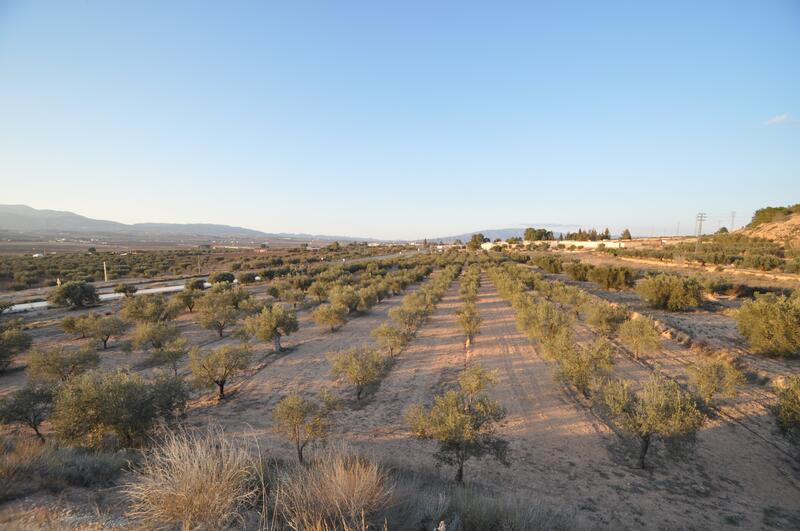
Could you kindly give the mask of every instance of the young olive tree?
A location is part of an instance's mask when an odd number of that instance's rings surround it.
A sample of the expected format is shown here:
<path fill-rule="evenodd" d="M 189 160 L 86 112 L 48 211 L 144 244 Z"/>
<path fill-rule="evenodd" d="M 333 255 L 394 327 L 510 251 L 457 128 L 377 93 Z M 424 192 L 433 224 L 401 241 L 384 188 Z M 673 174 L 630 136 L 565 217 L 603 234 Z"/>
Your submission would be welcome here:
<path fill-rule="evenodd" d="M 392 356 L 401 350 L 406 342 L 406 337 L 400 329 L 386 322 L 374 329 L 371 333 L 372 336 L 382 348 L 386 349 L 389 356 Z"/>
<path fill-rule="evenodd" d="M 364 389 L 370 385 L 379 381 L 384 371 L 385 361 L 380 352 L 365 345 L 361 345 L 344 351 L 332 351 L 327 354 L 327 358 L 332 368 L 331 374 L 334 379 L 342 379 L 355 388 L 357 401 L 361 398 Z"/>
<path fill-rule="evenodd" d="M 62 347 L 50 350 L 34 350 L 29 355 L 27 372 L 30 379 L 43 384 L 56 384 L 63 383 L 74 377 L 97 367 L 100 363 L 100 356 L 91 347 L 79 350 L 69 350 Z"/>
<path fill-rule="evenodd" d="M 505 417 L 505 411 L 499 403 L 490 399 L 485 393 L 486 388 L 493 382 L 493 376 L 479 366 L 473 365 L 462 372 L 459 378 L 459 388 L 434 397 L 434 403 L 428 410 L 422 405 L 414 405 L 406 414 L 406 420 L 415 436 L 420 439 L 434 440 L 439 444 L 436 459 L 445 464 L 456 466 L 456 483 L 463 483 L 465 463 L 472 457 L 491 456 L 508 467 L 507 452 L 508 443 L 495 435 L 495 425 Z"/>
<path fill-rule="evenodd" d="M 630 382 L 618 380 L 609 381 L 602 387 L 602 401 L 613 419 L 617 421 L 622 429 L 640 440 L 640 450 L 637 462 L 639 468 L 645 468 L 647 454 L 653 438 L 659 438 L 667 444 L 677 447 L 679 443 L 692 441 L 705 420 L 693 397 L 682 390 L 677 383 L 659 374 L 653 374 L 645 383 L 641 391 L 636 393 L 632 390 Z"/>
<path fill-rule="evenodd" d="M 800 294 L 796 291 L 791 297 L 779 296 L 771 293 L 765 294 L 757 294 L 754 300 L 743 303 L 737 315 L 737 325 L 740 332 L 745 338 L 753 351 L 760 354 L 768 354 L 786 357 L 796 357 L 800 355 Z"/>
<path fill-rule="evenodd" d="M 312 314 L 313 319 L 317 325 L 327 327 L 333 332 L 339 327 L 346 323 L 345 316 L 347 310 L 345 307 L 331 304 L 321 304 L 316 308 Z"/>
<path fill-rule="evenodd" d="M 466 303 L 457 313 L 457 319 L 465 335 L 465 348 L 469 349 L 475 336 L 480 332 L 480 327 L 482 320 L 474 303 Z"/>
<path fill-rule="evenodd" d="M 181 360 L 187 355 L 190 350 L 189 344 L 187 339 L 180 337 L 166 343 L 162 348 L 156 349 L 152 356 L 154 362 L 160 365 L 168 365 L 172 370 L 174 377 L 178 378 L 178 366 Z"/>
<path fill-rule="evenodd" d="M 558 360 L 557 376 L 562 380 L 571 383 L 586 397 L 590 397 L 590 390 L 594 388 L 597 383 L 609 373 L 612 367 L 613 350 L 610 344 L 602 339 L 598 339 L 590 345 L 574 345 L 570 348 L 562 352 Z"/>
<path fill-rule="evenodd" d="M 642 279 L 638 284 L 636 289 L 641 298 L 653 307 L 673 311 L 681 311 L 701 305 L 702 299 L 702 287 L 695 279 L 671 274 L 662 273 Z"/>
<path fill-rule="evenodd" d="M 281 338 L 295 332 L 299 329 L 298 321 L 294 310 L 287 310 L 282 304 L 274 304 L 263 308 L 261 312 L 255 315 L 248 317 L 244 320 L 243 333 L 248 337 L 254 337 L 259 340 L 265 342 L 273 341 L 275 352 L 281 352 Z"/>
<path fill-rule="evenodd" d="M 722 360 L 714 360 L 701 364 L 692 366 L 687 369 L 690 381 L 697 394 L 709 405 L 716 396 L 725 397 L 733 397 L 738 393 L 738 389 L 745 383 L 744 374 L 729 362 Z"/>
<path fill-rule="evenodd" d="M 290 394 L 280 400 L 273 411 L 272 416 L 275 423 L 275 431 L 284 436 L 294 443 L 299 463 L 304 464 L 304 450 L 308 444 L 316 440 L 324 439 L 329 431 L 329 417 L 337 406 L 335 398 L 324 392 L 319 401 L 307 399 L 298 394 Z"/>
<path fill-rule="evenodd" d="M 779 427 L 782 433 L 791 441 L 800 445 L 800 376 L 790 376 L 786 380 L 783 386 L 777 388 L 776 393 L 778 397 L 778 401 L 772 410 L 775 416 Z"/>
<path fill-rule="evenodd" d="M 168 343 L 178 338 L 180 333 L 177 327 L 161 322 L 151 323 L 153 322 L 142 322 L 136 326 L 132 334 L 131 343 L 134 348 L 145 350 L 158 350 L 163 348 Z"/>
<path fill-rule="evenodd" d="M 639 359 L 643 354 L 657 350 L 661 344 L 661 336 L 652 320 L 646 317 L 630 318 L 623 322 L 618 329 L 618 335 L 623 344 L 633 353 L 635 358 Z"/>
<path fill-rule="evenodd" d="M 216 331 L 221 339 L 226 328 L 236 322 L 240 314 L 238 306 L 242 301 L 237 301 L 237 298 L 223 290 L 216 291 L 212 289 L 205 294 L 200 300 L 197 306 L 198 308 L 196 320 L 204 328 Z"/>
<path fill-rule="evenodd" d="M 190 368 L 195 381 L 198 385 L 208 387 L 218 386 L 218 399 L 222 401 L 225 397 L 224 391 L 226 383 L 236 375 L 246 370 L 250 364 L 250 354 L 246 346 L 236 345 L 226 345 L 207 351 L 202 351 L 196 348 L 189 352 Z"/>
<path fill-rule="evenodd" d="M 114 316 L 100 317 L 93 322 L 89 332 L 89 336 L 100 344 L 104 350 L 107 349 L 108 343 L 111 337 L 117 338 L 124 334 L 127 328 L 127 324 L 119 318 Z"/>
<path fill-rule="evenodd" d="M 68 316 L 63 318 L 60 323 L 61 328 L 65 333 L 76 336 L 80 339 L 85 339 L 90 335 L 95 324 L 99 317 L 97 313 L 88 313 L 80 316 Z"/>
<path fill-rule="evenodd" d="M 52 409 L 54 394 L 53 390 L 49 385 L 29 384 L 6 397 L 0 399 L 0 419 L 3 423 L 24 425 L 32 429 L 40 440 L 44 443 L 45 439 L 39 429 L 43 421 L 47 419 Z"/>
<path fill-rule="evenodd" d="M 0 322 L 0 373 L 4 372 L 12 362 L 17 355 L 26 350 L 32 345 L 32 337 L 23 331 L 21 323 L 13 320 L 8 322 Z"/>

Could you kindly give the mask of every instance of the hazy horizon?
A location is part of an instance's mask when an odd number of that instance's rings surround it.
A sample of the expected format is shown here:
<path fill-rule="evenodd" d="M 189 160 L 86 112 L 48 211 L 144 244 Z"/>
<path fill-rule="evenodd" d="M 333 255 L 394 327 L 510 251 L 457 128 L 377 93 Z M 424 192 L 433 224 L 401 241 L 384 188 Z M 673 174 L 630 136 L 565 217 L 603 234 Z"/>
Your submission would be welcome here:
<path fill-rule="evenodd" d="M 0 203 L 74 212 L 92 218 L 123 222 L 218 223 L 265 231 L 402 239 L 446 236 L 484 229 L 556 224 L 650 233 L 691 233 L 696 212 L 708 212 L 708 230 L 728 225 L 735 210 L 737 227 L 746 223 L 756 208 L 796 202 L 800 191 L 800 3 L 778 0 L 765 2 L 674 2 L 667 5 L 577 2 L 537 5 L 524 2 L 484 5 L 411 2 L 390 6 L 354 2 L 284 4 L 237 2 L 220 7 L 192 2 L 105 3 L 0 2 Z"/>

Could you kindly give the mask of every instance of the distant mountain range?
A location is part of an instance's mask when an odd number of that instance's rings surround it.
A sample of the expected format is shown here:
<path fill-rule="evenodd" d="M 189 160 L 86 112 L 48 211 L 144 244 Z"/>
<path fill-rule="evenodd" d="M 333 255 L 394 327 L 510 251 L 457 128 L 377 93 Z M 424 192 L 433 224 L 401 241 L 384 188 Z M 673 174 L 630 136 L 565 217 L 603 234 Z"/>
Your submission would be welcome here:
<path fill-rule="evenodd" d="M 0 235 L 4 232 L 43 237 L 90 238 L 112 238 L 130 240 L 153 241 L 188 240 L 194 241 L 215 240 L 242 240 L 267 242 L 271 240 L 326 241 L 375 241 L 369 238 L 293 233 L 269 233 L 241 227 L 216 224 L 191 224 L 149 223 L 127 224 L 111 221 L 93 219 L 70 212 L 38 209 L 23 205 L 0 205 Z"/>

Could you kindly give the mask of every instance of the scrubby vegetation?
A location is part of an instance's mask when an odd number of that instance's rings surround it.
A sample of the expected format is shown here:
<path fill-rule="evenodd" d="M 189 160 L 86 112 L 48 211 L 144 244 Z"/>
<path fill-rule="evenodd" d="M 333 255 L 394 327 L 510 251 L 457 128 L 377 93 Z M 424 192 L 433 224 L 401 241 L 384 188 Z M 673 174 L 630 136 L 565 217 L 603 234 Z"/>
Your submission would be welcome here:
<path fill-rule="evenodd" d="M 716 397 L 730 398 L 736 395 L 739 389 L 745 382 L 744 374 L 731 363 L 723 360 L 713 360 L 690 367 L 688 371 L 690 381 L 695 390 L 696 394 L 704 400 L 706 404 L 710 404 Z"/>
<path fill-rule="evenodd" d="M 633 353 L 635 358 L 640 358 L 643 354 L 654 351 L 659 348 L 661 341 L 661 336 L 657 329 L 653 320 L 643 316 L 638 316 L 637 318 L 627 319 L 618 327 L 618 335 L 623 344 Z"/>
<path fill-rule="evenodd" d="M 792 441 L 796 444 L 800 444 L 800 376 L 792 376 L 787 378 L 784 384 L 776 389 L 778 400 L 773 409 L 780 430 Z"/>
<path fill-rule="evenodd" d="M 775 295 L 776 294 L 756 294 L 755 299 L 744 303 L 737 314 L 737 325 L 740 332 L 747 340 L 750 348 L 756 353 L 788 357 L 797 357 L 800 353 L 800 294 L 796 293 L 790 297 Z"/>
<path fill-rule="evenodd" d="M 655 308 L 666 309 L 672 311 L 683 311 L 700 305 L 702 301 L 702 290 L 698 282 L 694 279 L 676 275 L 662 273 L 640 280 L 637 286 L 637 291 L 643 300 Z"/>

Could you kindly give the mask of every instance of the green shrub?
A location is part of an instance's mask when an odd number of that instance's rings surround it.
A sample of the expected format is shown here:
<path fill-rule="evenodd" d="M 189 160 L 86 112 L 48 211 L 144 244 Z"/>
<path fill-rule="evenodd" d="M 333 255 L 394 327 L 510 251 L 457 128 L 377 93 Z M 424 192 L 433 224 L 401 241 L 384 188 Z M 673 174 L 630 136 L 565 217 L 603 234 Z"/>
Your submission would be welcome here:
<path fill-rule="evenodd" d="M 329 352 L 326 356 L 332 368 L 331 374 L 334 379 L 341 378 L 354 387 L 356 392 L 356 400 L 360 399 L 365 388 L 379 381 L 383 374 L 385 366 L 385 360 L 380 352 L 365 345 L 361 345 L 347 350 Z"/>
<path fill-rule="evenodd" d="M 59 439 L 75 446 L 95 447 L 116 446 L 131 447 L 142 443 L 160 418 L 171 418 L 176 410 L 184 408 L 186 394 L 166 399 L 163 395 L 175 392 L 176 387 L 172 385 L 165 390 L 166 380 L 147 381 L 139 375 L 122 372 L 101 372 L 93 371 L 69 379 L 57 395 L 51 421 L 54 429 Z M 162 409 L 165 403 L 169 409 Z"/>
<path fill-rule="evenodd" d="M 597 301 L 597 303 L 587 305 L 587 322 L 603 334 L 608 335 L 614 332 L 628 317 L 628 311 L 626 307 L 614 305 L 605 302 Z"/>
<path fill-rule="evenodd" d="M 94 286 L 84 281 L 69 281 L 55 288 L 48 298 L 48 301 L 55 306 L 68 306 L 73 309 L 82 308 L 95 305 L 99 303 L 99 297 Z"/>
<path fill-rule="evenodd" d="M 789 357 L 796 357 L 800 351 L 800 294 L 796 293 L 792 297 L 779 296 L 768 292 L 768 294 L 755 294 L 755 300 L 744 302 L 737 315 L 737 325 L 740 332 L 747 340 L 750 347 L 754 352 L 761 354 L 768 354 Z"/>
<path fill-rule="evenodd" d="M 691 383 L 698 395 L 709 405 L 716 396 L 727 397 L 734 397 L 739 389 L 745 382 L 744 374 L 726 360 L 715 360 L 689 367 L 688 372 Z"/>
<path fill-rule="evenodd" d="M 571 384 L 587 398 L 590 394 L 590 389 L 610 372 L 612 365 L 613 349 L 607 341 L 599 339 L 589 345 L 575 345 L 571 348 L 562 352 L 561 356 L 558 360 L 557 376 L 562 380 Z"/>
<path fill-rule="evenodd" d="M 642 354 L 653 351 L 659 348 L 661 343 L 661 336 L 657 329 L 653 320 L 642 316 L 636 318 L 627 320 L 620 325 L 618 331 L 619 338 L 625 346 L 630 349 L 637 360 Z"/>
<path fill-rule="evenodd" d="M 637 284 L 637 291 L 642 299 L 653 307 L 673 311 L 680 311 L 689 309 L 700 305 L 702 301 L 702 288 L 695 279 L 662 273 L 642 280 Z"/>
<path fill-rule="evenodd" d="M 589 274 L 592 270 L 594 266 L 589 264 L 585 264 L 580 262 L 575 262 L 565 265 L 564 269 L 571 278 L 578 281 L 587 281 L 589 278 Z"/>
<path fill-rule="evenodd" d="M 631 269 L 625 267 L 605 266 L 597 266 L 588 271 L 587 278 L 591 281 L 597 284 L 606 290 L 621 290 L 634 286 L 635 274 Z"/>
<path fill-rule="evenodd" d="M 784 386 L 775 390 L 779 400 L 773 410 L 779 427 L 784 434 L 791 440 L 796 443 L 800 443 L 800 376 L 791 376 L 787 378 Z"/>

